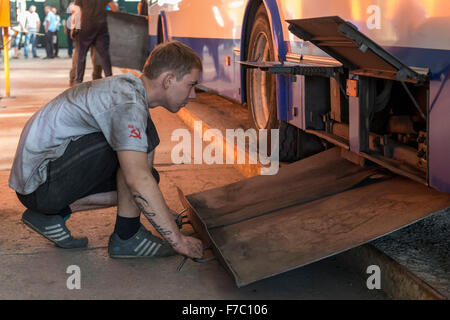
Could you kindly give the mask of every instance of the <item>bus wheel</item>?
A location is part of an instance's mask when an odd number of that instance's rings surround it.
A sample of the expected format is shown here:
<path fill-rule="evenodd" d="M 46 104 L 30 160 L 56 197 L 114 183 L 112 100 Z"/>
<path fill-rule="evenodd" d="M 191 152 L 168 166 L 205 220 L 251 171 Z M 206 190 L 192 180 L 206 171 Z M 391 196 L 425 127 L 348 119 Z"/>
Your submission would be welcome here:
<path fill-rule="evenodd" d="M 275 129 L 279 127 L 277 118 L 276 87 L 276 77 L 268 72 L 264 72 L 259 69 L 248 69 L 246 75 L 247 99 L 250 120 L 253 126 L 257 129 Z M 275 55 L 270 26 L 264 5 L 261 5 L 256 14 L 249 41 L 248 54 L 248 60 L 274 61 Z"/>
<path fill-rule="evenodd" d="M 320 152 L 324 149 L 320 139 L 308 134 L 284 121 L 279 121 L 277 117 L 277 104 L 276 77 L 268 72 L 264 72 L 259 69 L 247 69 L 246 76 L 247 100 L 250 121 L 257 130 L 264 129 L 268 129 L 268 146 L 271 146 L 270 129 L 279 129 L 279 161 L 293 162 Z M 264 5 L 261 5 L 256 14 L 249 41 L 247 60 L 254 61 L 275 61 L 275 54 L 270 25 Z"/>
<path fill-rule="evenodd" d="M 277 104 L 276 77 L 268 72 L 264 72 L 259 69 L 247 69 L 246 77 L 247 99 L 249 118 L 252 125 L 257 130 L 268 129 L 268 140 L 267 144 L 270 152 L 271 140 L 270 129 L 280 129 L 280 161 L 291 161 L 295 160 L 297 135 L 294 135 L 295 129 L 287 124 L 282 124 L 277 118 Z M 264 5 L 261 5 L 256 14 L 249 41 L 247 60 L 254 61 L 258 60 L 265 61 L 275 61 L 275 54 L 270 25 Z"/>

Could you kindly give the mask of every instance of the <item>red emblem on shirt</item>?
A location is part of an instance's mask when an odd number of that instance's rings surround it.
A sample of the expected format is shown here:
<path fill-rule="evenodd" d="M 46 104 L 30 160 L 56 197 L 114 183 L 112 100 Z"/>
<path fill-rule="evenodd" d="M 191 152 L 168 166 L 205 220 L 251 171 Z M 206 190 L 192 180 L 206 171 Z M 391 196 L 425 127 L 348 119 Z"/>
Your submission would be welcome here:
<path fill-rule="evenodd" d="M 141 139 L 141 133 L 139 129 L 138 128 L 134 128 L 134 126 L 130 125 L 127 127 L 130 129 L 130 133 L 129 137 L 140 139 Z"/>

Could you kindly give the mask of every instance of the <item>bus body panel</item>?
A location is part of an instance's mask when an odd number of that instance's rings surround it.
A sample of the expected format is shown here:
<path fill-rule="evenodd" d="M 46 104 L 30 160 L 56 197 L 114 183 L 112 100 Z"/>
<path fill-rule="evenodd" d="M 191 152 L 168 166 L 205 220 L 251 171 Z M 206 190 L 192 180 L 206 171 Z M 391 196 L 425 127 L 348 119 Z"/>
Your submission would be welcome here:
<path fill-rule="evenodd" d="M 430 106 L 429 117 L 429 163 L 429 185 L 441 191 L 450 192 L 450 145 L 449 141 L 450 135 L 450 86 L 449 75 L 450 71 L 448 67 L 446 71 L 441 74 L 443 78 L 438 81 L 434 81 L 436 86 L 439 86 L 438 92 L 435 95 L 435 102 Z"/>
<path fill-rule="evenodd" d="M 442 73 L 449 66 L 450 48 L 450 2 L 443 0 L 387 0 L 375 2 L 371 0 L 324 0 L 320 1 L 304 0 L 263 0 L 270 13 L 279 14 L 280 19 L 279 23 L 283 28 L 282 35 L 274 35 L 274 41 L 282 38 L 285 42 L 283 48 L 292 53 L 316 56 L 327 56 L 322 51 L 313 45 L 298 38 L 288 31 L 285 20 L 337 15 L 354 24 L 362 32 L 410 66 L 430 68 L 433 82 L 435 74 L 440 79 Z M 149 32 L 151 48 L 156 44 L 158 19 L 162 11 L 167 28 L 168 39 L 188 41 L 204 59 L 206 65 L 203 84 L 230 98 L 236 98 L 238 90 L 231 91 L 229 87 L 240 88 L 242 84 L 230 86 L 236 78 L 232 73 L 239 73 L 241 69 L 225 65 L 225 57 L 231 57 L 233 62 L 241 59 L 232 49 L 241 48 L 241 34 L 245 12 L 250 1 L 235 1 L 209 0 L 206 6 L 203 0 L 161 0 L 149 7 Z M 440 80 L 431 84 L 431 101 L 440 87 Z M 272 22 L 273 32 L 279 32 L 273 25 L 277 23 Z M 215 83 L 219 78 L 223 83 Z"/>
<path fill-rule="evenodd" d="M 271 22 L 272 34 L 278 55 L 284 58 L 284 53 L 318 57 L 328 57 L 324 52 L 310 43 L 302 40 L 290 33 L 284 20 L 334 16 L 339 16 L 355 25 L 359 30 L 407 65 L 430 69 L 428 153 L 430 185 L 440 190 L 450 192 L 450 148 L 447 142 L 450 138 L 450 128 L 447 124 L 450 114 L 449 108 L 450 90 L 448 81 L 450 70 L 450 2 L 446 0 L 323 0 L 319 1 L 307 0 L 265 0 L 260 2 L 265 4 Z M 151 50 L 158 42 L 158 21 L 162 16 L 166 40 L 178 40 L 192 47 L 201 57 L 204 64 L 204 70 L 201 81 L 204 86 L 222 95 L 241 102 L 245 102 L 245 80 L 241 66 L 236 62 L 247 59 L 242 53 L 246 11 L 251 1 L 197 0 L 160 0 L 149 7 L 149 38 Z M 293 98 L 299 99 L 298 94 L 293 94 L 292 90 L 299 87 L 299 83 L 291 84 L 287 76 L 277 76 L 278 116 L 280 120 L 289 120 L 288 105 Z M 225 63 L 229 57 L 231 64 Z"/>

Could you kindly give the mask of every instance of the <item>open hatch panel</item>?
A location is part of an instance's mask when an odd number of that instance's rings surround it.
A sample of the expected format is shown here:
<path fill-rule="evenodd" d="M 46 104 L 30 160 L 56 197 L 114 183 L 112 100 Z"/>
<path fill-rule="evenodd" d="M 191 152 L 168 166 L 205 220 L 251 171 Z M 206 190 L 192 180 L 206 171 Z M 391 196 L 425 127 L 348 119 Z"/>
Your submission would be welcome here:
<path fill-rule="evenodd" d="M 379 45 L 360 32 L 354 25 L 336 16 L 325 17 L 306 19 L 290 20 L 286 21 L 290 24 L 289 30 L 298 37 L 306 41 L 309 41 L 340 62 L 354 74 L 418 83 L 426 81 L 428 77 L 426 70 L 420 70 L 409 67 L 385 50 Z"/>
<path fill-rule="evenodd" d="M 239 287 L 312 263 L 360 245 L 404 227 L 450 205 L 450 196 L 404 178 L 385 174 L 374 169 L 364 169 L 340 157 L 340 148 L 335 148 L 284 167 L 274 176 L 258 176 L 229 185 L 186 196 L 179 190 L 180 199 L 189 213 L 189 219 L 195 230 L 201 237 L 206 247 L 212 247 L 215 255 L 232 276 Z"/>

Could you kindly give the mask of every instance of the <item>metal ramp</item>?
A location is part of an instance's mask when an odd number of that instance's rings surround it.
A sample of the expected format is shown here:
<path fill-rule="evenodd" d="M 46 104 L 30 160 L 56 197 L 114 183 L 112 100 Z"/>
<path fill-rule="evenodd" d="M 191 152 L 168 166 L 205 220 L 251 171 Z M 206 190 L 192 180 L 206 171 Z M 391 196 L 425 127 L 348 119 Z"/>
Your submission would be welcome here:
<path fill-rule="evenodd" d="M 112 66 L 140 70 L 142 69 L 149 55 L 150 51 L 148 37 L 148 22 L 144 16 L 142 16 L 120 12 L 115 12 L 107 11 L 107 19 L 110 36 L 110 54 Z M 100 58 L 97 54 L 95 58 L 97 64 L 100 64 Z"/>
<path fill-rule="evenodd" d="M 179 190 L 180 199 L 188 212 L 189 220 L 207 248 L 211 247 L 219 261 L 232 276 L 239 287 L 312 263 L 363 244 L 411 224 L 450 205 L 450 195 L 441 193 L 413 181 L 374 169 L 362 168 L 340 157 L 340 148 L 335 148 L 281 168 L 276 176 L 258 176 L 229 185 L 186 196 Z"/>

